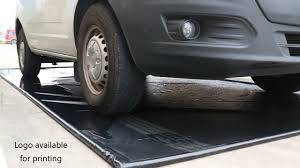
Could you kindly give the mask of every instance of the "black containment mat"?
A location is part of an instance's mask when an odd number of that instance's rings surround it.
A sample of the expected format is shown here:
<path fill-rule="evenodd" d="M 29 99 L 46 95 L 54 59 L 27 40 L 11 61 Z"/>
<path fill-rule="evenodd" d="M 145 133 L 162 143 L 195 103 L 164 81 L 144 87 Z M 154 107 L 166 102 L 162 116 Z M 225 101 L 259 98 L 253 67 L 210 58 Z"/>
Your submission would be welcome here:
<path fill-rule="evenodd" d="M 176 82 L 147 81 L 147 91 L 143 102 L 135 112 L 128 115 L 116 117 L 106 117 L 99 115 L 88 106 L 81 95 L 80 84 L 74 81 L 72 68 L 68 67 L 60 68 L 48 68 L 42 69 L 38 79 L 29 79 L 22 77 L 18 69 L 4 69 L 0 71 L 2 77 L 17 88 L 38 105 L 48 114 L 112 165 L 116 167 L 137 167 L 158 166 L 201 157 L 284 138 L 297 135 L 300 128 L 300 97 L 296 94 L 275 96 L 266 94 L 260 90 L 255 85 L 244 83 L 236 84 L 232 81 L 198 82 L 202 80 L 190 81 L 181 85 L 190 87 L 172 88 Z M 166 107 L 157 101 L 154 92 L 160 91 L 161 86 L 173 89 L 174 96 L 170 95 L 165 97 L 170 100 L 170 104 L 177 101 L 176 108 Z M 196 104 L 190 102 L 203 100 L 203 108 L 186 109 L 186 104 L 191 103 L 192 108 Z M 189 100 L 190 94 L 194 94 L 200 90 L 198 99 Z M 210 99 L 217 106 L 206 105 Z M 232 89 L 236 92 L 241 92 L 240 96 L 234 96 Z M 223 94 L 215 101 L 216 93 Z M 181 108 L 179 98 L 185 106 Z M 201 96 L 200 91 L 205 92 L 205 96 Z M 185 91 L 188 95 L 182 95 Z"/>

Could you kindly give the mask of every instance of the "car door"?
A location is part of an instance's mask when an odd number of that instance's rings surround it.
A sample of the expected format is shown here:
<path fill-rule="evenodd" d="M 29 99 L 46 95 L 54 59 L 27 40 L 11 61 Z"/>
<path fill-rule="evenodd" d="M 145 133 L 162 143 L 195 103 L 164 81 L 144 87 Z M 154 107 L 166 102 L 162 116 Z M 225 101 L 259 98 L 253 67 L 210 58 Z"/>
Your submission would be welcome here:
<path fill-rule="evenodd" d="M 26 17 L 27 23 L 26 22 L 27 29 L 25 33 L 28 34 L 28 40 L 32 49 L 42 51 L 46 51 L 50 53 L 54 53 L 69 56 L 76 56 L 76 49 L 74 40 L 73 29 L 73 24 L 74 16 L 77 0 L 20 0 L 26 13 Z"/>

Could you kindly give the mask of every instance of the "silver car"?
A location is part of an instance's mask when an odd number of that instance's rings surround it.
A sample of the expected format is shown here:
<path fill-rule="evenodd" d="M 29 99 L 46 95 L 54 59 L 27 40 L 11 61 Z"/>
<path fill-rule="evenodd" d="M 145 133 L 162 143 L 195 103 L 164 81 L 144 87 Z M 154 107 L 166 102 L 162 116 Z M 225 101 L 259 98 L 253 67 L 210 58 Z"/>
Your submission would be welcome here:
<path fill-rule="evenodd" d="M 299 90 L 300 82 L 300 21 L 300 5 L 298 0 L 192 0 L 186 1 L 176 0 L 27 0 L 19 0 L 16 19 L 17 45 L 21 70 L 24 76 L 31 77 L 38 75 L 42 62 L 50 62 L 71 61 L 75 63 L 75 71 L 79 76 L 84 96 L 89 104 L 102 114 L 126 113 L 132 110 L 142 98 L 146 75 L 167 76 L 189 78 L 221 79 L 226 77 L 251 76 L 257 85 L 270 93 L 287 93 Z"/>

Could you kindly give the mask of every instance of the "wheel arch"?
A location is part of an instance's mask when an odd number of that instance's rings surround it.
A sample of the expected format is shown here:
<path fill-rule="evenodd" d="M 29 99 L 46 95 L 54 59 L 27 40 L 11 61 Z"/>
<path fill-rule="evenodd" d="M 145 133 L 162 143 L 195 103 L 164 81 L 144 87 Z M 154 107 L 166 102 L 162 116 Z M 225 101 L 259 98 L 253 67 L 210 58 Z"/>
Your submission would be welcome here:
<path fill-rule="evenodd" d="M 122 29 L 115 13 L 109 1 L 110 0 L 78 0 L 78 3 L 77 1 L 74 17 L 74 22 L 73 26 L 74 32 L 74 37 L 75 41 L 77 41 L 78 31 L 79 33 L 80 24 L 86 11 L 87 11 L 90 6 L 96 3 L 101 2 L 109 6 L 109 7 L 114 15 L 115 18 L 121 29 L 122 31 Z M 124 33 L 123 34 L 124 36 Z"/>
<path fill-rule="evenodd" d="M 76 47 L 77 45 L 77 37 L 79 32 L 80 24 L 82 20 L 85 13 L 90 6 L 95 3 L 99 1 L 100 0 L 78 0 L 77 4 L 76 5 L 74 16 L 74 22 L 73 26 L 74 36 Z"/>
<path fill-rule="evenodd" d="M 74 17 L 74 25 L 73 23 L 74 37 L 76 46 L 77 48 L 77 38 L 80 26 L 80 24 L 86 11 L 87 11 L 89 7 L 95 3 L 101 2 L 104 3 L 109 6 L 109 7 L 114 15 L 114 17 L 119 26 L 126 41 L 131 57 L 137 66 L 136 61 L 134 58 L 132 51 L 132 48 L 129 42 L 129 37 L 126 36 L 126 32 L 123 31 L 121 23 L 118 19 L 117 14 L 116 16 L 116 11 L 114 10 L 114 6 L 112 6 L 112 0 L 78 0 L 78 1 L 76 5 Z"/>

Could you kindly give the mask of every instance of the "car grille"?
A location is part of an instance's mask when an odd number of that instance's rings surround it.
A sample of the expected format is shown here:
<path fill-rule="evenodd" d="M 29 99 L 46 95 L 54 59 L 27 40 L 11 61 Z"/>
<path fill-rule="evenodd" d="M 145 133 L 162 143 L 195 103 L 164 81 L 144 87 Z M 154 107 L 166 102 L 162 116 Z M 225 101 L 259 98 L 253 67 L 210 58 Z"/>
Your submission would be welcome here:
<path fill-rule="evenodd" d="M 285 34 L 287 42 L 286 48 L 287 46 L 288 50 L 289 48 L 290 56 L 300 56 L 300 34 Z"/>

